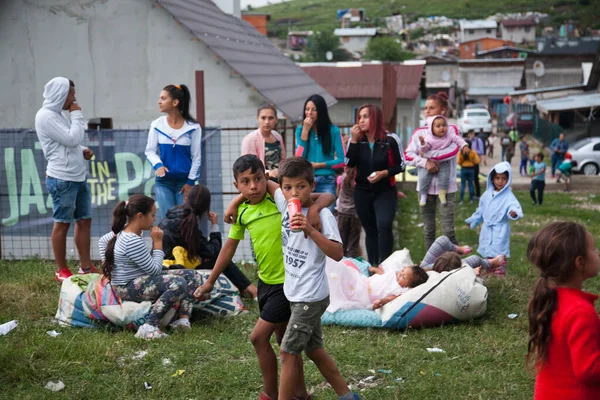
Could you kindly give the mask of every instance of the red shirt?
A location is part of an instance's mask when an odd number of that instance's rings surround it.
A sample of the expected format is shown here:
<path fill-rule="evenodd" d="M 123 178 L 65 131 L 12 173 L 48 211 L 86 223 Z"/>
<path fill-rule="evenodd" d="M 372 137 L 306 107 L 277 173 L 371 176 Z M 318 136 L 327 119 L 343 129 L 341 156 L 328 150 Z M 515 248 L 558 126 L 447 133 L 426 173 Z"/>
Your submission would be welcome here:
<path fill-rule="evenodd" d="M 594 307 L 594 302 L 598 296 L 575 289 L 557 288 L 558 307 L 552 319 L 552 336 L 549 344 L 547 361 L 537 374 L 534 399 L 539 400 L 600 399 L 600 319 Z"/>

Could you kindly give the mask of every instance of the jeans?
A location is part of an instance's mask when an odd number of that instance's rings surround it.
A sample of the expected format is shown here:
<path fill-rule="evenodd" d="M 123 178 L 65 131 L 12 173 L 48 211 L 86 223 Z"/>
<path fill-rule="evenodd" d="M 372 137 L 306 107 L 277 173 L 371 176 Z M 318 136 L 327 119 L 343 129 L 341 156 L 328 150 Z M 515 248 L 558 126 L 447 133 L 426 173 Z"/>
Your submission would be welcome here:
<path fill-rule="evenodd" d="M 520 175 L 527 175 L 528 171 L 527 170 L 527 165 L 528 159 L 526 158 L 522 158 L 521 161 L 520 165 L 519 170 Z"/>
<path fill-rule="evenodd" d="M 394 237 L 392 228 L 395 217 L 397 206 L 397 192 L 395 188 L 378 193 L 355 188 L 354 193 L 355 206 L 356 212 L 365 231 L 366 235 L 366 245 L 369 262 L 373 265 L 378 265 L 388 257 L 392 253 Z"/>
<path fill-rule="evenodd" d="M 474 194 L 474 187 L 475 169 L 472 167 L 463 167 L 461 170 L 461 176 L 460 199 L 462 203 L 464 196 L 465 188 L 468 182 L 470 196 L 469 200 L 473 200 Z"/>
<path fill-rule="evenodd" d="M 479 177 L 479 164 L 477 164 L 476 166 L 475 164 L 474 171 L 473 182 L 475 190 L 475 194 L 478 198 L 481 197 L 481 191 Z"/>
<path fill-rule="evenodd" d="M 533 179 L 531 182 L 530 191 L 530 195 L 534 203 L 538 203 L 536 204 L 542 205 L 545 185 L 545 181 L 541 180 Z M 536 197 L 536 190 L 537 192 L 537 200 Z"/>
<path fill-rule="evenodd" d="M 184 204 L 184 193 L 179 193 L 187 181 L 186 179 L 178 180 L 156 178 L 155 183 L 155 194 L 158 205 L 158 211 L 160 219 L 164 219 L 168 210 L 178 205 Z"/>
<path fill-rule="evenodd" d="M 423 225 L 425 249 L 428 250 L 436 238 L 436 211 L 438 199 L 438 195 L 428 195 L 426 205 L 420 208 Z M 455 232 L 455 201 L 456 193 L 447 193 L 447 203 L 439 208 L 440 220 L 443 235 L 447 236 L 453 244 L 458 244 Z"/>
<path fill-rule="evenodd" d="M 562 161 L 563 159 L 561 155 L 554 153 L 553 153 L 551 157 L 551 169 L 552 177 L 556 176 L 555 175 L 555 172 L 558 166 Z"/>
<path fill-rule="evenodd" d="M 326 175 L 320 176 L 318 175 L 314 177 L 316 183 L 314 193 L 331 193 L 335 198 L 336 194 L 336 186 L 335 179 L 336 179 L 335 175 Z M 335 202 L 328 207 L 333 214 L 335 208 Z"/>
<path fill-rule="evenodd" d="M 83 219 L 92 219 L 91 194 L 87 181 L 80 182 L 68 181 L 50 177 L 46 177 L 46 183 L 47 189 L 51 196 L 53 205 L 53 221 L 59 223 L 71 223 Z"/>

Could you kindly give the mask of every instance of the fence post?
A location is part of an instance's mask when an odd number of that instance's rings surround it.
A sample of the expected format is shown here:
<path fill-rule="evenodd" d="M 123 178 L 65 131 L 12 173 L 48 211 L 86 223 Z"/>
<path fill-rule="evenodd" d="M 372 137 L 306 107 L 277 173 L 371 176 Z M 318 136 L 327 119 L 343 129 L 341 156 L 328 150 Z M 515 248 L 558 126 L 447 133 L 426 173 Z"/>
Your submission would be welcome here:
<path fill-rule="evenodd" d="M 197 120 L 201 127 L 205 127 L 206 118 L 205 113 L 204 80 L 204 71 L 195 71 L 195 80 L 196 102 L 196 110 Z"/>
<path fill-rule="evenodd" d="M 397 123 L 396 102 L 397 104 L 396 86 L 397 82 L 396 77 L 396 72 L 393 64 L 388 62 L 383 64 L 382 95 L 382 110 L 384 123 L 384 127 L 390 132 L 394 132 L 396 128 Z"/>

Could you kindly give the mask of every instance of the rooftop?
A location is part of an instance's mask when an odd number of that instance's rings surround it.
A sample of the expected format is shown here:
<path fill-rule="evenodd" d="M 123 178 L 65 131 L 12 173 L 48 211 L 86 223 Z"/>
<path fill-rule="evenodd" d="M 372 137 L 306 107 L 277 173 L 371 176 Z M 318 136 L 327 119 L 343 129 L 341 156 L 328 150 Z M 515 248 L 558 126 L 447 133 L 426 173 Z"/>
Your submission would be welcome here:
<path fill-rule="evenodd" d="M 334 35 L 339 36 L 369 36 L 371 37 L 377 35 L 377 28 L 338 28 L 334 30 Z"/>
<path fill-rule="evenodd" d="M 536 24 L 534 20 L 532 19 L 505 19 L 500 22 L 502 26 L 507 27 L 520 27 L 535 26 Z"/>
<path fill-rule="evenodd" d="M 460 28 L 461 30 L 470 29 L 492 29 L 497 28 L 497 22 L 494 20 L 463 20 L 461 21 L 460 22 Z"/>

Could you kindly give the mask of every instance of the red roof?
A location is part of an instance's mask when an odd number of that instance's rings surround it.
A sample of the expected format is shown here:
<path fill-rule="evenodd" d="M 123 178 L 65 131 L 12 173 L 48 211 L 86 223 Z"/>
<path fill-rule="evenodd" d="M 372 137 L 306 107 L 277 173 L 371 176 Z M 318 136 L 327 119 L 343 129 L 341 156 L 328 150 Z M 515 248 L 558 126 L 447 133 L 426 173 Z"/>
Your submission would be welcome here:
<path fill-rule="evenodd" d="M 382 99 L 383 69 L 383 64 L 369 64 L 355 67 L 323 66 L 303 66 L 302 68 L 305 72 L 328 92 L 338 99 L 364 98 Z M 424 65 L 393 65 L 396 72 L 397 86 L 396 93 L 397 99 L 414 99 L 418 96 L 420 84 L 423 75 Z"/>
<path fill-rule="evenodd" d="M 507 19 L 501 21 L 501 24 L 506 27 L 513 27 L 530 26 L 534 26 L 536 25 L 534 20 L 532 19 Z"/>

